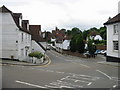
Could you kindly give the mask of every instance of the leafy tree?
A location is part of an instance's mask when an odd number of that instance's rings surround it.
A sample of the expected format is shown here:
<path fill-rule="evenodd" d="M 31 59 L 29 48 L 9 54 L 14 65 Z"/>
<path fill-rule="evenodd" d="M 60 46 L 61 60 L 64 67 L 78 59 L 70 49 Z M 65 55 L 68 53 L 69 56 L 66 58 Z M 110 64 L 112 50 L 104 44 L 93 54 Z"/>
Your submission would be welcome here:
<path fill-rule="evenodd" d="M 70 45 L 70 49 L 72 52 L 76 52 L 76 36 L 72 36 L 74 37 L 71 39 Z"/>
<path fill-rule="evenodd" d="M 67 30 L 66 33 L 66 34 L 70 36 L 72 34 L 71 30 Z"/>
<path fill-rule="evenodd" d="M 84 40 L 86 40 L 88 36 L 89 32 L 88 34 L 88 31 L 84 30 L 86 31 L 83 31 L 82 35 Z"/>
<path fill-rule="evenodd" d="M 106 28 L 107 27 L 100 27 L 100 31 L 99 32 L 103 39 L 106 40 L 107 33 L 106 30 L 107 32 Z"/>
<path fill-rule="evenodd" d="M 72 27 L 72 32 L 71 30 L 72 35 L 76 35 L 77 34 L 82 33 L 79 28 L 74 27 L 73 29 Z"/>
<path fill-rule="evenodd" d="M 71 40 L 70 45 L 70 49 L 73 53 L 74 52 L 78 51 L 80 53 L 84 53 L 84 49 L 85 45 L 82 37 L 82 33 L 74 35 L 72 39 Z"/>
<path fill-rule="evenodd" d="M 94 43 L 93 40 L 89 39 L 88 44 L 88 50 L 91 55 L 93 55 L 95 53 L 96 49 L 96 46 L 92 43 Z"/>
<path fill-rule="evenodd" d="M 82 34 L 78 34 L 80 35 L 77 35 L 76 44 L 76 48 L 79 53 L 84 53 L 84 49 L 85 45 L 82 37 Z"/>

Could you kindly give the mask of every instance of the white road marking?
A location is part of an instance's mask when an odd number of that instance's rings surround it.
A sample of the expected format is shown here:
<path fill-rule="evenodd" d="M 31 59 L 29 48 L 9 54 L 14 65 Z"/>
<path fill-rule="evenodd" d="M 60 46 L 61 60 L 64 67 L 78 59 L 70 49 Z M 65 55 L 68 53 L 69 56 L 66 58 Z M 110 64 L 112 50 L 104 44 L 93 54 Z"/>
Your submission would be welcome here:
<path fill-rule="evenodd" d="M 113 88 L 114 88 L 118 85 L 114 85 Z"/>
<path fill-rule="evenodd" d="M 75 78 L 82 79 L 86 80 L 95 81 L 100 78 L 96 77 L 87 77 L 80 75 L 78 76 L 74 75 L 71 77 Z"/>
<path fill-rule="evenodd" d="M 47 85 L 45 85 L 46 87 L 51 88 L 59 88 L 59 87 Z"/>
<path fill-rule="evenodd" d="M 75 87 L 65 86 L 60 86 L 60 88 L 73 88 Z"/>
<path fill-rule="evenodd" d="M 16 80 L 15 82 L 17 83 L 24 84 L 26 85 L 35 87 L 40 88 L 47 88 L 45 87 L 33 84 L 31 84 L 29 83 Z"/>
<path fill-rule="evenodd" d="M 52 70 L 45 70 L 48 72 L 55 72 Z"/>
<path fill-rule="evenodd" d="M 85 83 L 89 83 L 91 82 L 80 80 L 72 79 L 66 78 L 66 80 L 71 80 L 75 82 L 77 82 L 75 81 Z"/>
<path fill-rule="evenodd" d="M 66 86 L 70 88 L 71 86 L 71 88 L 74 87 L 79 87 L 79 88 L 84 86 L 75 85 L 68 82 L 64 82 L 64 81 L 57 80 L 57 82 L 53 82 L 49 84 L 54 85 L 59 87 L 63 86 L 61 87 L 65 86 L 66 88 Z"/>
<path fill-rule="evenodd" d="M 92 84 L 92 82 L 91 82 L 87 84 L 88 86 Z"/>
<path fill-rule="evenodd" d="M 103 72 L 99 70 L 95 70 L 101 73 L 110 79 L 112 79 L 110 76 Z"/>
<path fill-rule="evenodd" d="M 65 78 L 61 78 L 63 79 L 59 79 L 62 80 L 67 79 Z"/>
<path fill-rule="evenodd" d="M 57 72 L 55 73 L 59 73 L 64 74 L 64 72 L 55 71 Z"/>
<path fill-rule="evenodd" d="M 63 81 L 57 80 L 58 82 L 62 82 Z"/>
<path fill-rule="evenodd" d="M 89 68 L 91 68 L 89 66 L 82 64 L 79 65 Z"/>

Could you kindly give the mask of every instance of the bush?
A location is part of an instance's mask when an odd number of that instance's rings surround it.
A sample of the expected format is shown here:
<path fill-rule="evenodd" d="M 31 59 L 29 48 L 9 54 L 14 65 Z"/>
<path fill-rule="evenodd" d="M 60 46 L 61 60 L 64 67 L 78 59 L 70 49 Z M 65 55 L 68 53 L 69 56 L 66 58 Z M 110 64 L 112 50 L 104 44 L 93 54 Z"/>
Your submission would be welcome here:
<path fill-rule="evenodd" d="M 44 55 L 42 53 L 38 52 L 31 52 L 33 53 L 29 53 L 29 57 L 35 57 L 39 59 L 43 57 Z"/>

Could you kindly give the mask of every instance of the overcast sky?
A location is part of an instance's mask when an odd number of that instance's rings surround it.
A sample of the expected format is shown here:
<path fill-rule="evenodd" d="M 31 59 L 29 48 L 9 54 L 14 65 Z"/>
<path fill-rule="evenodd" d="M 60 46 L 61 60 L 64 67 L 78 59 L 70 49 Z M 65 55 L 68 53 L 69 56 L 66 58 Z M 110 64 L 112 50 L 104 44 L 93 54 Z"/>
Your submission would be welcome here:
<path fill-rule="evenodd" d="M 98 28 L 102 26 L 107 20 L 109 16 L 111 17 L 115 16 L 118 12 L 118 3 L 120 0 L 0 0 L 0 6 L 4 5 L 8 8 L 15 13 L 22 13 L 23 15 L 23 19 L 27 19 L 30 20 L 30 24 L 36 25 L 34 24 L 41 25 L 42 29 L 42 31 L 46 30 L 50 31 L 54 29 L 56 26 L 61 29 L 63 28 L 72 30 L 71 29 L 71 28 L 76 27 L 80 28 L 81 30 L 88 29 L 92 27 L 96 27 Z"/>

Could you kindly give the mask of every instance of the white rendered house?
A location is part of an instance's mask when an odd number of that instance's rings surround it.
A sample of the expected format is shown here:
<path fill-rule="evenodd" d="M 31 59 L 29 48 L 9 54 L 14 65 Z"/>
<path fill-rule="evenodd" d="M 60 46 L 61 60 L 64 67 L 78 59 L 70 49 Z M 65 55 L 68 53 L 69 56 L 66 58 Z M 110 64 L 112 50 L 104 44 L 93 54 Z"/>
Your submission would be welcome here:
<path fill-rule="evenodd" d="M 120 13 L 114 17 L 113 18 L 109 20 L 105 23 L 104 24 L 107 28 L 107 61 L 120 62 Z"/>
<path fill-rule="evenodd" d="M 27 20 L 22 20 L 22 14 L 20 13 L 14 13 L 8 9 L 4 6 L 3 5 L 0 9 L 0 17 L 2 17 L 0 21 L 1 21 L 0 23 L 0 27 L 2 27 L 1 30 L 2 30 L 2 34 L 0 34 L 0 40 L 1 38 L 2 42 L 0 42 L 0 47 L 2 47 L 0 51 L 2 54 L 0 58 L 7 59 L 23 60 L 26 58 L 31 51 L 31 34 L 29 32 L 29 21 Z"/>

